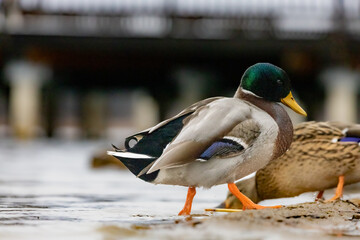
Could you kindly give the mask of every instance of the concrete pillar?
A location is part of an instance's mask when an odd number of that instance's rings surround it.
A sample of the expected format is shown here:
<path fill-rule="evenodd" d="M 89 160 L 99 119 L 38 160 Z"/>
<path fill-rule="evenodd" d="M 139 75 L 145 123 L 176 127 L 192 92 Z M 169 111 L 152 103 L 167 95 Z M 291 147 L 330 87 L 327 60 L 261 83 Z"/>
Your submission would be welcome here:
<path fill-rule="evenodd" d="M 81 102 L 80 95 L 77 91 L 69 89 L 64 89 L 58 92 L 58 96 L 60 96 L 56 99 L 56 103 L 55 124 L 55 129 L 54 133 L 55 137 L 67 140 L 75 140 L 81 138 L 82 134 L 80 115 L 81 110 L 80 103 Z"/>
<path fill-rule="evenodd" d="M 156 101 L 149 95 L 144 91 L 139 90 L 135 92 L 134 91 L 133 100 L 133 109 L 132 118 L 136 129 L 141 130 L 146 129 L 155 125 L 160 121 L 159 116 L 159 107 Z"/>
<path fill-rule="evenodd" d="M 132 92 L 127 90 L 120 89 L 109 92 L 106 105 L 107 110 L 107 114 L 106 135 L 114 144 L 120 147 L 124 147 L 119 144 L 124 138 L 132 134 L 138 130 L 134 126 L 132 120 Z"/>
<path fill-rule="evenodd" d="M 50 70 L 45 66 L 33 63 L 22 61 L 15 61 L 8 64 L 5 68 L 5 73 L 10 86 L 10 125 L 14 134 L 17 138 L 24 139 L 33 138 L 39 134 L 40 124 L 40 108 L 41 88 L 42 84 L 50 75 Z"/>
<path fill-rule="evenodd" d="M 7 137 L 8 137 L 9 133 L 8 118 L 6 103 L 6 98 L 2 91 L 0 91 L 0 138 Z"/>
<path fill-rule="evenodd" d="M 106 123 L 105 119 L 106 109 L 106 101 L 105 94 L 101 92 L 93 90 L 89 92 L 85 95 L 84 108 L 84 118 L 83 120 L 86 137 L 94 138 L 98 138 L 103 136 Z"/>
<path fill-rule="evenodd" d="M 347 68 L 333 68 L 325 71 L 322 75 L 322 80 L 325 86 L 326 91 L 325 108 L 325 120 L 332 120 L 348 122 L 356 122 L 358 106 L 357 101 L 358 87 L 360 79 L 359 73 Z"/>
<path fill-rule="evenodd" d="M 107 111 L 107 118 L 106 135 L 116 146 L 123 147 L 120 140 L 122 140 L 126 137 L 137 132 L 153 126 L 159 122 L 159 107 L 156 101 L 148 94 L 144 91 L 140 90 L 133 91 L 123 90 L 118 90 L 108 94 Z"/>
<path fill-rule="evenodd" d="M 24 21 L 22 13 L 20 8 L 19 1 L 20 0 L 3 0 L 2 2 L 2 6 L 0 6 L 0 29 L 1 29 L 10 33 L 15 32 L 22 28 L 24 24 Z"/>

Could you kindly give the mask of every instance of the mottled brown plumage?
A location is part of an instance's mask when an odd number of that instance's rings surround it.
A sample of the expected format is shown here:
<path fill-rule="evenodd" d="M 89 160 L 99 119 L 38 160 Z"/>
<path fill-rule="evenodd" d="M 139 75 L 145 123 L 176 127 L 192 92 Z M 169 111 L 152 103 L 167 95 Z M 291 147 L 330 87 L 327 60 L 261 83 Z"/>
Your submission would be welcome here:
<path fill-rule="evenodd" d="M 296 127 L 294 133 L 293 142 L 288 151 L 282 156 L 272 161 L 265 167 L 257 171 L 256 176 L 252 178 L 237 183 L 238 188 L 255 202 L 267 199 L 296 196 L 304 192 L 315 191 L 321 191 L 329 188 L 333 188 L 337 185 L 339 176 L 345 176 L 345 185 L 360 181 L 360 147 L 358 143 L 354 142 L 340 142 L 339 139 L 346 137 L 360 137 L 360 124 L 346 124 L 339 122 L 305 122 Z M 242 206 L 230 194 L 226 201 L 226 207 L 239 208 Z"/>

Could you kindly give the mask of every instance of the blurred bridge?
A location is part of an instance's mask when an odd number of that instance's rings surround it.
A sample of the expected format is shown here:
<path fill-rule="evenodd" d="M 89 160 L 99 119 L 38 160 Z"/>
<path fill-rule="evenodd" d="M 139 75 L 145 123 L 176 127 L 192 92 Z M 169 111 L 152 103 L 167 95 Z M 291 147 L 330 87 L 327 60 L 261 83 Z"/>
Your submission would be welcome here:
<path fill-rule="evenodd" d="M 74 136 L 99 137 L 119 126 L 126 128 L 133 127 L 141 128 L 175 112 L 185 106 L 202 98 L 220 94 L 229 96 L 236 87 L 245 68 L 256 62 L 263 61 L 271 62 L 285 68 L 309 113 L 309 119 L 357 121 L 360 117 L 358 109 L 359 95 L 360 43 L 360 0 L 158 0 L 0 0 L 0 73 L 0 132 L 25 138 L 40 135 L 54 136 L 75 130 Z"/>
<path fill-rule="evenodd" d="M 104 0 L 100 1 L 94 0 L 2 0 L 1 31 L 7 34 L 44 35 L 73 36 L 128 37 L 191 39 L 225 39 L 240 38 L 259 39 L 263 38 L 292 39 L 320 39 L 331 33 L 343 32 L 353 38 L 358 39 L 360 34 L 360 2 L 352 0 L 258 0 L 251 1 L 241 0 L 197 0 Z"/>

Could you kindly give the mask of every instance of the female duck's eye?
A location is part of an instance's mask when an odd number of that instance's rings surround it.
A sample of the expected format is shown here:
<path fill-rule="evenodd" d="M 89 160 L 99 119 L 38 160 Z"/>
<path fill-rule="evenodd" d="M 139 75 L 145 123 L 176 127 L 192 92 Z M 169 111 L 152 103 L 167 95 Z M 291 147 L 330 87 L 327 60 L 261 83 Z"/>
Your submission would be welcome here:
<path fill-rule="evenodd" d="M 282 85 L 284 83 L 282 81 L 278 79 L 277 82 L 278 85 Z"/>

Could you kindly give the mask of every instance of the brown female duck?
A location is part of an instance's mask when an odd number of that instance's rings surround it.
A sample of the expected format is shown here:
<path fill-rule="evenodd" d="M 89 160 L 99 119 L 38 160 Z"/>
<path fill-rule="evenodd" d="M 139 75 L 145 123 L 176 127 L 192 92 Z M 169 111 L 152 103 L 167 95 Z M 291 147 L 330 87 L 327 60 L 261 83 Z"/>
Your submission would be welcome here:
<path fill-rule="evenodd" d="M 289 197 L 293 197 L 305 192 L 316 191 L 320 191 L 320 196 L 325 189 L 337 187 L 335 196 L 328 200 L 329 201 L 337 199 L 342 196 L 343 186 L 349 184 L 355 183 L 360 181 L 360 124 L 348 124 L 337 122 L 306 122 L 296 126 L 294 130 L 293 142 L 288 151 L 283 155 L 275 160 L 271 161 L 267 166 L 257 171 L 255 176 L 239 182 L 236 184 L 240 191 L 256 202 L 266 199 Z M 242 208 L 242 204 L 230 193 L 224 203 L 225 207 L 230 208 Z"/>

